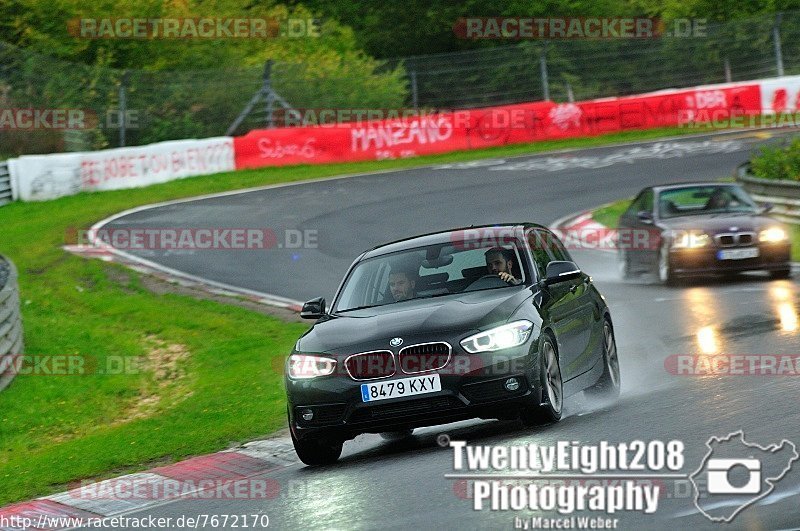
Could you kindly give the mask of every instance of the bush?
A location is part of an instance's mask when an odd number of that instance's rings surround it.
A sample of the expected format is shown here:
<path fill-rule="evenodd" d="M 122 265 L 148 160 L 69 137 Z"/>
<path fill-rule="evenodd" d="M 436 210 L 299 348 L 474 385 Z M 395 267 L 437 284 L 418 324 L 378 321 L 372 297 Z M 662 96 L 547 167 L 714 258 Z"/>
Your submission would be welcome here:
<path fill-rule="evenodd" d="M 4 33 L 2 21 L 16 16 L 0 1 L 0 106 L 10 108 L 82 108 L 97 116 L 101 126 L 86 136 L 86 149 L 116 147 L 119 142 L 118 121 L 107 118 L 119 116 L 121 82 L 125 80 L 127 110 L 133 113 L 126 129 L 126 145 L 138 145 L 167 140 L 223 135 L 262 85 L 265 61 L 273 59 L 272 86 L 294 108 L 402 108 L 408 99 L 409 88 L 403 67 L 376 60 L 361 51 L 351 30 L 330 19 L 323 22 L 316 36 L 297 38 L 276 36 L 264 39 L 197 39 L 190 41 L 167 39 L 77 39 L 60 30 L 44 31 L 44 22 L 62 22 L 86 15 L 83 0 L 65 0 L 59 4 L 63 11 L 54 20 L 51 6 L 30 0 L 22 0 L 32 11 L 30 26 L 37 37 L 25 39 Z M 301 6 L 228 0 L 215 4 L 215 17 L 257 17 L 269 20 L 310 20 L 316 15 Z M 16 155 L 71 150 L 60 131 L 47 137 L 40 135 L 35 142 L 9 142 L 9 138 L 0 138 L 3 153 Z M 207 16 L 193 12 L 192 3 L 155 2 L 148 16 L 154 18 Z M 91 17 L 124 17 L 127 11 L 144 16 L 137 3 L 119 2 L 91 9 Z M 266 127 L 265 103 L 261 101 L 233 134 L 245 134 L 249 129 Z"/>
<path fill-rule="evenodd" d="M 800 181 L 800 138 L 792 141 L 788 146 L 782 147 L 765 147 L 755 156 L 751 160 L 751 167 L 753 174 L 757 177 L 765 179 L 770 179 Z"/>

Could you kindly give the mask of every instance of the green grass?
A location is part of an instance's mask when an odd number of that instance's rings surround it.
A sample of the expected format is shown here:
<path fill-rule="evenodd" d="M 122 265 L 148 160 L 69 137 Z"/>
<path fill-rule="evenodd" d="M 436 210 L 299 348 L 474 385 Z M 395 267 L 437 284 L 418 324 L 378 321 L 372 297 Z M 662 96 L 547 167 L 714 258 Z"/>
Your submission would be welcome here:
<path fill-rule="evenodd" d="M 633 198 L 629 198 L 616 201 L 599 207 L 593 211 L 592 216 L 593 220 L 607 227 L 616 228 L 620 216 L 629 206 Z M 790 231 L 790 238 L 792 241 L 792 260 L 796 262 L 800 262 L 800 225 L 789 225 Z"/>
<path fill-rule="evenodd" d="M 616 228 L 620 217 L 630 204 L 633 198 L 627 198 L 610 203 L 593 210 L 592 216 L 595 221 L 609 228 Z"/>
<path fill-rule="evenodd" d="M 800 262 L 800 225 L 790 225 L 790 238 L 792 242 L 792 260 L 795 262 Z"/>
<path fill-rule="evenodd" d="M 156 295 L 143 286 L 139 274 L 116 265 L 76 257 L 61 250 L 70 228 L 86 228 L 99 219 L 138 205 L 215 192 L 345 174 L 493 157 L 504 157 L 562 148 L 580 148 L 696 132 L 683 127 L 656 130 L 632 131 L 591 138 L 562 140 L 400 160 L 331 165 L 260 169 L 192 178 L 139 189 L 77 195 L 43 203 L 16 203 L 0 208 L 0 252 L 13 259 L 19 270 L 26 348 L 28 355 L 76 355 L 96 358 L 100 365 L 113 358 L 148 360 L 148 355 L 160 358 L 135 374 L 99 375 L 20 375 L 0 396 L 0 505 L 61 490 L 77 480 L 113 476 L 215 450 L 273 432 L 285 424 L 285 401 L 281 378 L 282 360 L 306 325 L 286 322 L 233 306 L 172 294 Z M 158 374 L 170 347 L 187 355 L 174 360 L 177 377 Z"/>

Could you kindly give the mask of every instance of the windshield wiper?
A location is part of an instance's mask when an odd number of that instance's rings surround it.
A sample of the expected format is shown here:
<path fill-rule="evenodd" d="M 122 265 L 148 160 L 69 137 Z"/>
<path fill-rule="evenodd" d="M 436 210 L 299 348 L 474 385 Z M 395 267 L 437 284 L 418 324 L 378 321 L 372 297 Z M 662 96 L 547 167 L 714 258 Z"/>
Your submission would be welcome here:
<path fill-rule="evenodd" d="M 371 308 L 376 307 L 383 306 L 386 304 L 374 304 L 372 305 L 366 305 L 350 308 L 349 308 L 342 310 L 338 310 L 334 313 L 344 313 L 358 310 Z"/>
<path fill-rule="evenodd" d="M 457 292 L 448 292 L 450 291 L 443 293 L 436 293 L 434 294 L 417 297 L 416 298 L 410 300 L 425 299 L 434 298 L 442 296 L 457 294 Z"/>
<path fill-rule="evenodd" d="M 338 310 L 334 313 L 344 313 L 359 310 L 372 308 L 377 307 L 387 306 L 399 302 L 403 302 L 426 299 L 442 296 L 455 294 L 448 292 L 447 293 L 443 293 L 421 296 L 403 300 L 390 302 L 382 304 L 367 305 L 344 309 L 345 310 Z"/>

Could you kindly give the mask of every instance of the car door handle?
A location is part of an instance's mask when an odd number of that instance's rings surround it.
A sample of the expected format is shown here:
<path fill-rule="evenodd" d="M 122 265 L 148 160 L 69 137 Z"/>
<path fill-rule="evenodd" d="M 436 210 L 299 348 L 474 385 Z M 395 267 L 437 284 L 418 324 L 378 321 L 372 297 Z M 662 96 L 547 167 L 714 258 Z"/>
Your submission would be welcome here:
<path fill-rule="evenodd" d="M 571 286 L 570 287 L 569 289 L 570 293 L 575 293 L 580 285 L 581 284 L 575 284 Z"/>

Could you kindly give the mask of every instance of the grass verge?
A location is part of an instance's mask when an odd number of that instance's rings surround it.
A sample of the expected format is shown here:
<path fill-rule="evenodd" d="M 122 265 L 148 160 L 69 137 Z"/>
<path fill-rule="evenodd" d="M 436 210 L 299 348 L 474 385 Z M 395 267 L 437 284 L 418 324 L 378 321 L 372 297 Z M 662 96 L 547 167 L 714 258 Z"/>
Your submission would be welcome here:
<path fill-rule="evenodd" d="M 593 210 L 592 215 L 593 220 L 609 228 L 616 228 L 620 217 L 630 204 L 633 198 L 628 198 L 609 203 Z"/>
<path fill-rule="evenodd" d="M 12 258 L 19 270 L 27 356 L 68 356 L 84 365 L 83 374 L 21 374 L 0 396 L 0 505 L 61 490 L 80 479 L 109 477 L 216 450 L 272 432 L 284 425 L 285 403 L 281 379 L 282 360 L 306 325 L 286 322 L 237 307 L 172 293 L 158 294 L 147 288 L 140 275 L 117 265 L 75 257 L 60 249 L 70 228 L 88 228 L 94 222 L 122 210 L 149 203 L 216 192 L 346 174 L 532 153 L 555 149 L 589 147 L 698 132 L 687 128 L 670 128 L 487 149 L 400 160 L 331 165 L 269 168 L 192 178 L 139 189 L 83 194 L 40 203 L 16 203 L 0 208 L 0 252 Z"/>

